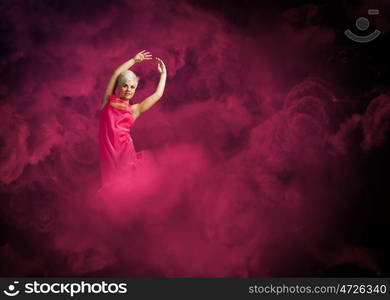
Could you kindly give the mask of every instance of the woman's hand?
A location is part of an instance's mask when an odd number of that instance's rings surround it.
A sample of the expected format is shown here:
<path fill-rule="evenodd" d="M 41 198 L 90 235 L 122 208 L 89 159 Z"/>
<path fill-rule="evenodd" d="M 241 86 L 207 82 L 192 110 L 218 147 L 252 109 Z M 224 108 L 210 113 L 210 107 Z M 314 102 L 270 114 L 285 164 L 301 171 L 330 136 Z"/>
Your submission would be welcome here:
<path fill-rule="evenodd" d="M 158 70 L 160 73 L 161 74 L 166 74 L 166 67 L 162 60 L 161 59 L 156 57 L 155 59 L 157 64 Z"/>
<path fill-rule="evenodd" d="M 138 62 L 142 62 L 144 60 L 148 60 L 152 59 L 152 54 L 151 56 L 150 52 L 144 52 L 147 50 L 144 50 L 135 55 L 133 59 L 138 63 Z"/>

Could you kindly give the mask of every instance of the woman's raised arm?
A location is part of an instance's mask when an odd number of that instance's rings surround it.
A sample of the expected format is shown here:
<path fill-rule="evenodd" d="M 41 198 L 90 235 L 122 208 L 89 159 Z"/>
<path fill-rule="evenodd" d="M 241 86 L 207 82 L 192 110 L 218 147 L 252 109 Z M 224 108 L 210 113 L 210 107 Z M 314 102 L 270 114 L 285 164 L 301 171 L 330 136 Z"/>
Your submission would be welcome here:
<path fill-rule="evenodd" d="M 159 58 L 155 58 L 157 64 L 158 70 L 160 73 L 160 79 L 157 87 L 155 92 L 150 96 L 145 99 L 141 102 L 132 106 L 133 110 L 135 114 L 135 118 L 139 117 L 140 115 L 149 109 L 162 97 L 165 87 L 167 75 L 166 67 L 162 60 Z"/>
<path fill-rule="evenodd" d="M 145 51 L 147 50 L 143 50 L 134 56 L 134 57 L 120 65 L 113 73 L 111 76 L 106 88 L 101 108 L 102 110 L 108 101 L 108 96 L 114 93 L 117 79 L 120 73 L 127 70 L 136 63 L 146 60 L 152 59 L 152 55 L 148 52 Z"/>

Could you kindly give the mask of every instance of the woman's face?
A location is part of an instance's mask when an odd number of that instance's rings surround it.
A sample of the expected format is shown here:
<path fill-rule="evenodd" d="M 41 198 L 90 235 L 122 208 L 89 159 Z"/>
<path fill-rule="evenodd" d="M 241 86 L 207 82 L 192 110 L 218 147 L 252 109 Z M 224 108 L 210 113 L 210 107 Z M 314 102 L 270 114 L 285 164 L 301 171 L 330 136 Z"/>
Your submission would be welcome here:
<path fill-rule="evenodd" d="M 129 100 L 134 96 L 136 88 L 137 88 L 137 82 L 134 80 L 127 80 L 125 84 L 119 87 L 119 98 L 125 100 Z"/>

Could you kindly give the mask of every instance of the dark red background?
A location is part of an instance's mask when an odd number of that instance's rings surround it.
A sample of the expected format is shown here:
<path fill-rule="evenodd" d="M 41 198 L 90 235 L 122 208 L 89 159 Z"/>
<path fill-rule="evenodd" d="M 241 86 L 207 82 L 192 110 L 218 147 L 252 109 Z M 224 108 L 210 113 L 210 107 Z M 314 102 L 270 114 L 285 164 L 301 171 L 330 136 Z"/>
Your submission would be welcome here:
<path fill-rule="evenodd" d="M 0 252 L 1 276 L 216 276 L 239 277 L 274 276 L 389 276 L 387 235 L 389 199 L 389 119 L 390 115 L 389 72 L 389 8 L 385 1 L 143 1 L 0 1 L 0 70 L 1 123 L 0 142 L 1 247 Z M 129 190 L 114 201 L 100 202 L 93 195 L 99 187 L 98 145 L 97 140 L 98 110 L 109 75 L 117 66 L 144 49 L 163 59 L 168 69 L 167 87 L 163 99 L 137 121 L 132 132 L 136 150 L 151 150 L 157 159 L 155 173 L 129 183 Z M 371 26 L 384 32 L 377 40 L 367 44 L 356 44 L 344 36 L 344 29 L 353 29 L 357 17 L 366 16 L 369 8 L 380 9 L 380 16 L 370 16 Z M 153 92 L 158 80 L 157 67 L 150 61 L 131 68 L 141 79 L 134 101 L 138 102 Z"/>

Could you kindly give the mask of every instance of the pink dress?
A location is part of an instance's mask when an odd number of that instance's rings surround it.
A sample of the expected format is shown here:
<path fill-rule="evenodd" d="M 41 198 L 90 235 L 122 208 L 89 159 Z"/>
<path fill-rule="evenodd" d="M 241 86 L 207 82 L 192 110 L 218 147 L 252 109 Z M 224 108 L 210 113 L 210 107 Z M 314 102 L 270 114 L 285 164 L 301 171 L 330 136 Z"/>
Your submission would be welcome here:
<path fill-rule="evenodd" d="M 143 160 L 143 153 L 135 150 L 132 139 L 130 135 L 130 130 L 134 124 L 135 121 L 132 116 L 131 105 L 127 102 L 118 98 L 114 95 L 109 95 L 109 101 L 100 113 L 99 128 L 99 149 L 100 163 L 102 186 L 110 183 L 118 177 L 122 179 L 131 176 L 131 172 L 135 170 L 140 160 Z M 121 109 L 111 106 L 110 102 L 126 104 L 126 109 Z"/>

